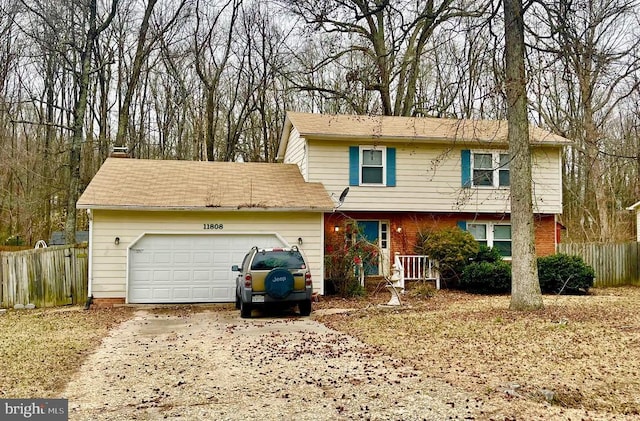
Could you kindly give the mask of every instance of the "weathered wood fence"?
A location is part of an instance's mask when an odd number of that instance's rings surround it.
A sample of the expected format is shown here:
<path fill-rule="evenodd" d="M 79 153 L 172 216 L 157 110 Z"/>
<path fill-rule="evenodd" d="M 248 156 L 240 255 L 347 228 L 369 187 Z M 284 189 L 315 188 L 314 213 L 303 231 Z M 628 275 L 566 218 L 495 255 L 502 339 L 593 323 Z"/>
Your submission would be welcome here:
<path fill-rule="evenodd" d="M 0 252 L 0 307 L 12 307 L 16 304 L 34 304 L 38 307 L 49 307 L 73 304 L 84 304 L 87 298 L 88 278 L 88 255 L 86 246 L 52 246 L 52 247 L 13 252 Z"/>
<path fill-rule="evenodd" d="M 592 243 L 576 244 L 568 244 L 562 243 L 558 245 L 558 252 L 571 255 L 577 255 L 582 257 L 585 262 L 594 268 L 596 275 L 594 286 L 599 287 L 603 287 L 629 285 L 640 285 L 640 268 L 638 261 L 640 254 L 640 247 L 638 242 L 627 242 L 629 243 L 607 244 Z"/>

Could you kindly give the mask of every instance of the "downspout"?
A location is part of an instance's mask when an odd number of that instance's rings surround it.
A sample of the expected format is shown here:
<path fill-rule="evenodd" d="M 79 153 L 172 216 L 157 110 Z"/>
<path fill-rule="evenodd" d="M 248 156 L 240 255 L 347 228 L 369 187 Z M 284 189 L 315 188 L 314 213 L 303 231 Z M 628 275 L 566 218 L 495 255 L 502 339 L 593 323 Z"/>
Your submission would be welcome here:
<path fill-rule="evenodd" d="M 85 309 L 88 310 L 91 305 L 93 300 L 92 289 L 93 268 L 92 264 L 93 258 L 93 217 L 91 209 L 87 209 L 87 213 L 89 221 L 89 233 L 88 256 L 88 283 L 87 300 L 85 304 Z"/>

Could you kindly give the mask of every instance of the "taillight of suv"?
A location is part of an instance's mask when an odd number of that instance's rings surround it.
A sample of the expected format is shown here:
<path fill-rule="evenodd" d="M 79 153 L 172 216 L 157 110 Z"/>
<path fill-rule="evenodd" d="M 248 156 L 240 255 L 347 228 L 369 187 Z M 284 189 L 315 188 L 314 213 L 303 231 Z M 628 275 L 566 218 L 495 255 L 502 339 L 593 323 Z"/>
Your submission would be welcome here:
<path fill-rule="evenodd" d="M 247 273 L 244 278 L 244 284 L 245 288 L 251 288 L 252 286 L 252 275 Z"/>
<path fill-rule="evenodd" d="M 311 274 L 310 272 L 306 272 L 305 275 L 305 287 L 307 288 L 311 288 L 312 286 L 312 279 Z"/>

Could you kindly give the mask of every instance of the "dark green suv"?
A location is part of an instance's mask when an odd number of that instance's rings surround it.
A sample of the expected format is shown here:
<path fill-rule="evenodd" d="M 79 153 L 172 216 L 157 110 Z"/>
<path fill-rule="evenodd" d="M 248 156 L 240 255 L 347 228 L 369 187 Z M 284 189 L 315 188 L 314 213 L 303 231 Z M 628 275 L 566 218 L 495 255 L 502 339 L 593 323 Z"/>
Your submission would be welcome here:
<path fill-rule="evenodd" d="M 309 316 L 313 307 L 311 303 L 313 289 L 311 274 L 308 265 L 304 256 L 297 247 L 287 248 L 263 248 L 253 247 L 244 258 L 241 266 L 234 265 L 231 270 L 239 272 L 236 281 L 236 308 L 240 309 L 242 318 L 250 318 L 252 310 L 255 306 L 261 306 L 279 303 L 288 303 L 292 305 L 298 305 L 301 316 Z"/>

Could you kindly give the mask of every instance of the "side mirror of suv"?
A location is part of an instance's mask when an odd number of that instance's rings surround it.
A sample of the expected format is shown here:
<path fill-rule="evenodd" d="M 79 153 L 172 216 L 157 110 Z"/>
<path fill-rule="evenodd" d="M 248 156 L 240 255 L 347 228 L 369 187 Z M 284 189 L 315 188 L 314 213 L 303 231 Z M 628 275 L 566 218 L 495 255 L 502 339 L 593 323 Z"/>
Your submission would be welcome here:
<path fill-rule="evenodd" d="M 233 270 L 231 271 L 239 271 L 237 272 L 241 271 L 241 267 L 240 269 L 238 265 L 233 265 L 231 269 Z"/>

